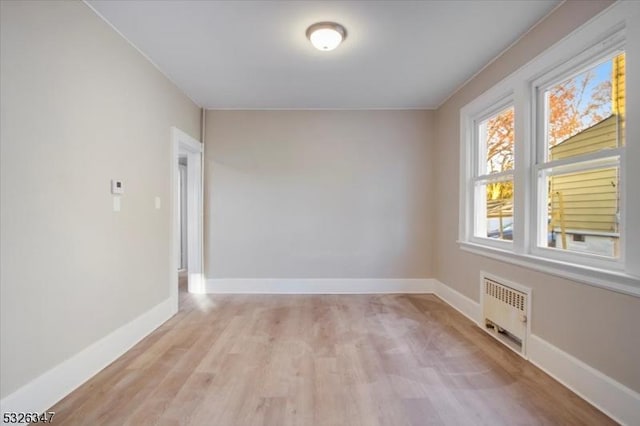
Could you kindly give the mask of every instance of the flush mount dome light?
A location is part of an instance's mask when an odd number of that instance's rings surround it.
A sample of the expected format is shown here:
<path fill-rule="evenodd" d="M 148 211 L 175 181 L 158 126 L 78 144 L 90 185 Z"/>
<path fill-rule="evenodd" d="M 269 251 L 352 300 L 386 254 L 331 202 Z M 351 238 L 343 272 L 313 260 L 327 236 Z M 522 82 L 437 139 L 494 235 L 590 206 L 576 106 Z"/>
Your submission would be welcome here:
<path fill-rule="evenodd" d="M 307 29 L 306 34 L 313 46 L 322 51 L 330 51 L 336 48 L 346 37 L 346 30 L 342 25 L 331 22 L 320 22 L 312 25 Z"/>

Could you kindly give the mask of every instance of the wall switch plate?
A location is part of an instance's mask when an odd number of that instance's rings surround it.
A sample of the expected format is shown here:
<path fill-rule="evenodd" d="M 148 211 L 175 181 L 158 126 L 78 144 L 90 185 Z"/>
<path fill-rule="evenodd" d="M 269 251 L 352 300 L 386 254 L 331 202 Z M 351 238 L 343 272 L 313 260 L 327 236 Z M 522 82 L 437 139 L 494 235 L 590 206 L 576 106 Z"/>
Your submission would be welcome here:
<path fill-rule="evenodd" d="M 113 211 L 115 212 L 119 212 L 121 209 L 121 197 L 119 196 L 114 196 L 113 199 Z"/>
<path fill-rule="evenodd" d="M 159 196 L 155 196 L 154 201 L 155 207 L 156 209 L 160 209 L 161 207 L 161 200 Z"/>
<path fill-rule="evenodd" d="M 114 194 L 122 194 L 124 193 L 123 182 L 120 180 L 111 179 L 111 193 Z"/>

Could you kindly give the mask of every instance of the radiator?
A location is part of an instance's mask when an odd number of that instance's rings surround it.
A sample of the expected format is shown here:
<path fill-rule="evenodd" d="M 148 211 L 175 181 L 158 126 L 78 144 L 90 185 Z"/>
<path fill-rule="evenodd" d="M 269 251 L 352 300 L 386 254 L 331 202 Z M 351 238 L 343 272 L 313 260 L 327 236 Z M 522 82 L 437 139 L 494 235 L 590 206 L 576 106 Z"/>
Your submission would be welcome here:
<path fill-rule="evenodd" d="M 528 316 L 528 294 L 524 292 L 517 290 L 495 279 L 485 277 L 482 278 L 482 287 L 483 295 L 482 310 L 485 326 L 493 329 L 495 335 L 504 343 L 523 355 L 525 354 Z"/>

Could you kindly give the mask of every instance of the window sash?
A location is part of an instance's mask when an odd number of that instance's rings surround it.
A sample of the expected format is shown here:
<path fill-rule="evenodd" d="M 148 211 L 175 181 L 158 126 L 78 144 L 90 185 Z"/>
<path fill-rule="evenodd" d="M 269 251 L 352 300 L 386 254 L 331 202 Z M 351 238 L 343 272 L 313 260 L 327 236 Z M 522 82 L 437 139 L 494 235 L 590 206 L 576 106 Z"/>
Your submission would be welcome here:
<path fill-rule="evenodd" d="M 625 174 L 624 166 L 625 148 L 619 144 L 617 148 L 611 148 L 556 160 L 549 160 L 549 141 L 547 91 L 553 87 L 592 68 L 599 63 L 608 60 L 625 51 L 626 40 L 622 31 L 616 32 L 595 45 L 531 82 L 529 103 L 533 105 L 532 111 L 533 133 L 531 141 L 534 161 L 531 168 L 532 206 L 532 216 L 527 230 L 529 242 L 525 250 L 534 255 L 553 260 L 585 266 L 595 266 L 611 270 L 624 270 L 625 260 L 625 202 L 626 194 L 623 183 Z M 618 167 L 620 175 L 619 200 L 619 244 L 620 250 L 617 258 L 588 253 L 546 247 L 547 240 L 548 216 L 546 178 L 557 174 L 577 173 L 605 167 Z"/>
<path fill-rule="evenodd" d="M 470 191 L 472 199 L 472 210 L 471 214 L 472 220 L 472 228 L 470 234 L 469 239 L 477 243 L 490 245 L 497 248 L 510 249 L 513 245 L 513 241 L 500 239 L 491 238 L 483 235 L 487 233 L 486 226 L 486 216 L 487 204 L 486 185 L 493 183 L 514 181 L 514 173 L 512 169 L 498 174 L 493 174 L 485 175 L 474 178 L 470 181 L 471 186 Z M 514 211 L 513 220 L 515 226 L 515 211 Z M 515 184 L 514 186 L 514 195 L 515 193 Z"/>
<path fill-rule="evenodd" d="M 486 181 L 490 183 L 508 180 L 507 178 L 509 177 L 513 178 L 514 173 L 515 169 L 505 171 L 481 175 L 472 178 L 472 181 L 476 182 L 481 181 Z"/>
<path fill-rule="evenodd" d="M 629 190 L 627 182 L 637 181 L 638 169 L 630 168 L 628 164 L 640 164 L 640 150 L 636 144 L 640 135 L 640 124 L 627 119 L 625 145 L 553 161 L 547 159 L 546 133 L 544 115 L 545 105 L 541 95 L 548 88 L 624 51 L 627 55 L 626 75 L 637 75 L 640 62 L 631 60 L 640 49 L 640 39 L 627 37 L 627 22 L 640 26 L 640 18 L 629 12 L 637 7 L 631 3 L 619 2 L 592 22 L 588 23 L 502 80 L 460 109 L 460 171 L 459 190 L 460 202 L 459 241 L 461 249 L 478 254 L 554 274 L 600 287 L 640 296 L 640 248 L 637 243 L 640 239 L 640 192 Z M 537 212 L 541 191 L 547 192 L 539 183 L 539 173 L 557 173 L 582 170 L 590 162 L 600 162 L 599 167 L 608 163 L 619 169 L 619 229 L 621 237 L 619 259 L 603 258 L 587 253 L 565 253 L 553 248 L 537 247 L 539 221 L 548 217 Z M 475 204 L 475 186 L 479 182 L 510 177 L 512 172 L 514 185 L 514 210 L 513 243 L 474 237 Z M 510 102 L 514 106 L 515 116 L 514 169 L 498 176 L 479 172 L 478 164 L 477 125 L 483 120 L 508 107 Z M 640 94 L 635 80 L 627 78 L 627 106 L 637 105 Z"/>
<path fill-rule="evenodd" d="M 465 202 L 469 209 L 469 215 L 465 220 L 465 235 L 464 239 L 470 241 L 500 249 L 506 249 L 510 250 L 513 245 L 512 241 L 478 236 L 479 230 L 486 230 L 486 224 L 480 223 L 486 221 L 486 217 L 482 217 L 486 211 L 486 192 L 480 195 L 477 190 L 478 185 L 513 180 L 515 179 L 516 166 L 515 162 L 512 169 L 501 172 L 487 173 L 480 174 L 480 170 L 486 170 L 487 150 L 486 142 L 480 132 L 483 123 L 510 108 L 514 108 L 514 131 L 516 117 L 513 93 L 509 93 L 500 97 L 474 115 L 468 122 L 472 130 L 469 140 L 471 146 L 470 157 L 471 174 L 467 183 L 466 198 Z M 514 142 L 514 159 L 515 157 L 515 139 Z"/>
<path fill-rule="evenodd" d="M 477 177 L 495 175 L 514 171 L 516 166 L 515 162 L 512 169 L 503 172 L 485 173 L 479 172 L 486 169 L 487 148 L 486 143 L 480 132 L 481 124 L 494 117 L 500 113 L 510 108 L 514 108 L 514 130 L 515 128 L 515 104 L 512 93 L 503 97 L 486 108 L 479 113 L 475 115 L 471 121 L 473 127 L 473 131 L 471 140 L 473 145 L 472 154 L 472 176 Z M 514 155 L 515 153 L 515 137 L 514 139 Z"/>
<path fill-rule="evenodd" d="M 623 30 L 618 30 L 613 34 L 562 64 L 533 81 L 531 85 L 535 94 L 532 100 L 535 112 L 534 121 L 538 133 L 534 135 L 535 157 L 537 165 L 549 162 L 548 155 L 549 150 L 548 135 L 548 112 L 546 106 L 546 92 L 556 85 L 580 74 L 590 69 L 596 64 L 613 58 L 617 55 L 626 51 L 626 41 Z"/>
<path fill-rule="evenodd" d="M 538 173 L 544 171 L 551 175 L 577 172 L 606 167 L 620 166 L 624 152 L 624 148 L 618 148 L 564 159 L 553 161 L 537 165 L 533 168 Z"/>
<path fill-rule="evenodd" d="M 541 167 L 536 171 L 535 183 L 538 189 L 535 206 L 536 210 L 536 218 L 532 232 L 532 240 L 530 250 L 533 254 L 571 263 L 587 265 L 596 265 L 603 268 L 621 270 L 624 265 L 625 225 L 625 217 L 622 166 L 623 158 L 619 156 L 613 156 L 597 161 L 572 162 L 561 167 Z M 607 168 L 618 168 L 620 179 L 618 183 L 619 203 L 618 233 L 619 243 L 619 252 L 618 257 L 611 257 L 604 255 L 560 249 L 550 248 L 546 246 L 548 235 L 548 199 L 547 178 L 553 176 L 578 173 Z"/>

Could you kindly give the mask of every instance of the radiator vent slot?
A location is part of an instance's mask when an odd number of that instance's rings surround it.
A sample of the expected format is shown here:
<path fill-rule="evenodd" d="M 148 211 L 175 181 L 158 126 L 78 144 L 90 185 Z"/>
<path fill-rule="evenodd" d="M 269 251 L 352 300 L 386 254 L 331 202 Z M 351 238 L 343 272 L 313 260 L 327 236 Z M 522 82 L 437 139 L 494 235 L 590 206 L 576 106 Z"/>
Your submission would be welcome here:
<path fill-rule="evenodd" d="M 526 356 L 526 340 L 528 332 L 529 312 L 529 301 L 532 290 L 482 272 L 481 278 L 482 306 L 483 324 L 488 332 L 510 348 L 522 355 Z"/>
<path fill-rule="evenodd" d="M 490 279 L 485 278 L 485 294 L 499 300 L 523 312 L 525 311 L 525 307 L 526 295 L 496 282 Z"/>

